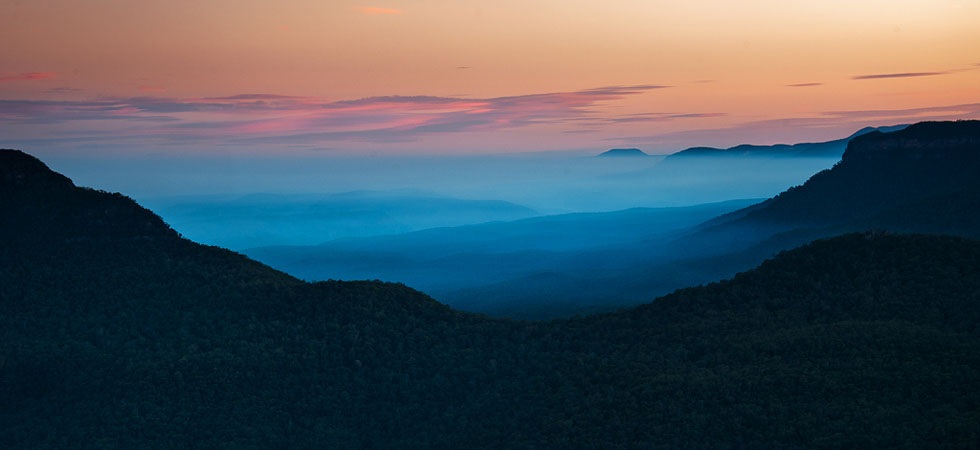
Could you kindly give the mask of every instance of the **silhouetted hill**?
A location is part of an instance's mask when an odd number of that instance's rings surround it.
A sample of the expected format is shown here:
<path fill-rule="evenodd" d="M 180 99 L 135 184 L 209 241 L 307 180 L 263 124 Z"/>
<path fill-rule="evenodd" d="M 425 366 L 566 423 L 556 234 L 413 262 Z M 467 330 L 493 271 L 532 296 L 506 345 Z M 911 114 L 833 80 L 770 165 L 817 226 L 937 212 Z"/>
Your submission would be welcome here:
<path fill-rule="evenodd" d="M 218 448 L 428 448 L 883 448 L 968 447 L 980 440 L 980 241 L 948 237 L 854 234 L 818 242 L 781 255 L 729 281 L 679 291 L 638 308 L 617 313 L 553 322 L 501 321 L 455 312 L 404 286 L 374 282 L 305 283 L 229 251 L 185 241 L 152 214 L 121 195 L 78 188 L 23 153 L 2 152 L 0 214 L 0 331 L 0 447 L 9 449 Z"/>
<path fill-rule="evenodd" d="M 651 167 L 615 175 L 616 180 L 653 183 L 658 194 L 673 191 L 678 198 L 707 197 L 711 192 L 715 195 L 720 191 L 729 192 L 730 198 L 772 197 L 790 186 L 801 184 L 815 173 L 829 168 L 839 161 L 849 141 L 855 136 L 870 131 L 865 129 L 851 136 L 827 142 L 815 143 L 764 145 L 740 145 L 725 149 L 706 147 L 694 147 L 667 156 Z M 711 190 L 707 192 L 699 191 L 698 183 L 692 183 L 691 180 L 711 180 L 701 186 L 710 186 Z M 901 128 L 897 126 L 882 129 Z"/>
<path fill-rule="evenodd" d="M 628 245 L 574 255 L 579 264 L 552 264 L 549 270 L 440 295 L 474 310 L 497 316 L 540 318 L 575 314 L 636 304 L 685 286 L 705 283 L 749 269 L 782 250 L 793 248 L 816 239 L 870 229 L 980 237 L 980 182 L 976 176 L 980 172 L 977 121 L 921 123 L 892 133 L 868 132 L 854 139 L 843 158 L 835 167 L 812 176 L 810 180 L 769 200 L 704 222 L 670 243 L 659 240 L 637 241 Z M 717 164 L 718 171 L 737 170 L 745 164 Z"/>
<path fill-rule="evenodd" d="M 4 213 L 0 215 L 0 226 L 4 231 L 4 241 L 21 241 L 25 239 L 51 239 L 68 238 L 63 233 L 72 233 L 86 239 L 103 238 L 134 238 L 175 237 L 176 233 L 169 229 L 158 216 L 141 207 L 125 196 L 76 187 L 68 178 L 52 171 L 36 158 L 16 150 L 0 150 L 0 204 Z"/>
<path fill-rule="evenodd" d="M 718 217 L 701 225 L 663 251 L 697 262 L 696 266 L 711 267 L 699 277 L 703 282 L 750 268 L 776 252 L 795 247 L 818 238 L 870 229 L 980 237 L 980 211 L 976 207 L 980 193 L 980 180 L 975 175 L 980 172 L 980 121 L 959 121 L 955 122 L 923 122 L 889 133 L 873 131 L 852 139 L 842 158 L 833 168 L 817 173 L 801 186 L 794 187 L 762 203 Z"/>
<path fill-rule="evenodd" d="M 909 125 L 896 125 L 881 127 L 866 127 L 845 138 L 824 142 L 812 143 L 762 145 L 743 144 L 724 149 L 709 147 L 692 147 L 670 155 L 664 160 L 668 165 L 677 160 L 695 157 L 729 157 L 740 158 L 757 156 L 762 157 L 840 157 L 849 142 L 855 138 L 873 132 L 888 132 L 902 130 Z"/>
<path fill-rule="evenodd" d="M 960 121 L 956 122 L 922 122 L 892 133 L 870 132 L 852 140 L 839 163 L 831 169 L 816 174 L 801 186 L 792 188 L 748 211 L 740 220 L 747 222 L 762 222 L 794 227 L 827 225 L 855 220 L 929 198 L 953 195 L 964 191 L 975 193 L 980 192 L 980 127 L 980 121 Z M 974 214 L 974 211 L 962 210 L 961 214 Z M 888 223 L 880 223 L 887 228 Z"/>
<path fill-rule="evenodd" d="M 636 148 L 622 148 L 618 149 L 611 149 L 596 156 L 598 157 L 645 157 L 650 156 L 641 150 Z"/>

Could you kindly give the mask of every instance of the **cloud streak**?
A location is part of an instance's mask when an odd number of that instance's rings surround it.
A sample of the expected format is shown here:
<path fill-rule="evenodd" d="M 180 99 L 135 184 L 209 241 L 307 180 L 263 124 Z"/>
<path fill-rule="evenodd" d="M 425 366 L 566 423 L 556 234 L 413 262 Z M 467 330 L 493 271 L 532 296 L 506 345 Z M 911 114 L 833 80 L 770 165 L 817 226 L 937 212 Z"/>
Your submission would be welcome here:
<path fill-rule="evenodd" d="M 785 87 L 812 87 L 819 86 L 823 85 L 823 83 L 817 82 L 810 82 L 806 83 L 802 83 L 790 84 L 785 85 Z"/>
<path fill-rule="evenodd" d="M 157 143 L 180 143 L 293 144 L 316 145 L 339 141 L 378 142 L 411 142 L 428 135 L 470 132 L 488 132 L 547 125 L 567 126 L 581 121 L 607 125 L 635 121 L 668 120 L 702 115 L 664 114 L 625 117 L 598 113 L 604 104 L 654 90 L 669 88 L 663 85 L 633 85 L 629 86 L 609 86 L 575 91 L 483 98 L 469 98 L 426 96 L 388 96 L 343 100 L 264 94 L 243 94 L 223 97 L 179 98 L 147 96 L 120 98 L 104 98 L 80 101 L 0 100 L 0 132 L 33 125 L 37 138 L 50 137 L 54 131 L 91 128 L 76 134 L 80 139 L 151 140 Z M 65 126 L 68 122 L 81 125 Z"/>
<path fill-rule="evenodd" d="M 0 73 L 0 82 L 25 81 L 30 81 L 50 79 L 56 78 L 56 74 L 49 72 L 38 72 L 16 73 L 11 73 Z"/>
<path fill-rule="evenodd" d="M 946 71 L 942 71 L 940 72 L 917 72 L 897 73 L 875 74 L 853 76 L 851 79 L 856 80 L 887 79 L 900 78 L 922 77 L 944 75 L 950 73 Z"/>

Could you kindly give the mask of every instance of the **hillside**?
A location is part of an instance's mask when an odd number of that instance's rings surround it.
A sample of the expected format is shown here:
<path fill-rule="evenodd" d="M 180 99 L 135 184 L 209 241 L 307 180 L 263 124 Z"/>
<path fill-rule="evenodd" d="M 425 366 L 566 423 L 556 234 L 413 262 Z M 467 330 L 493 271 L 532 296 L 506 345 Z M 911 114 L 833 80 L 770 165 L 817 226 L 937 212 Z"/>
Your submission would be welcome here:
<path fill-rule="evenodd" d="M 700 203 L 735 198 L 751 198 L 770 197 L 805 181 L 815 173 L 829 168 L 839 161 L 848 143 L 854 136 L 872 131 L 866 128 L 850 136 L 826 142 L 766 145 L 743 144 L 729 148 L 693 147 L 668 155 L 651 167 L 633 169 L 627 172 L 610 175 L 606 179 L 622 182 L 626 181 L 643 184 L 659 195 L 670 195 L 676 198 L 693 199 Z M 728 197 L 717 196 L 722 192 Z"/>
<path fill-rule="evenodd" d="M 726 192 L 730 198 L 747 198 L 770 197 L 805 181 L 816 173 L 829 168 L 839 161 L 849 142 L 859 136 L 875 131 L 893 131 L 904 128 L 904 124 L 890 127 L 866 128 L 846 137 L 826 142 L 766 145 L 743 144 L 728 148 L 700 147 L 689 148 L 667 156 L 652 167 L 617 175 L 619 179 L 644 180 L 655 184 L 658 190 L 670 192 L 680 198 L 696 197 L 707 198 L 711 193 Z M 709 191 L 698 191 L 699 185 L 690 180 L 710 180 L 712 185 Z M 671 190 L 672 185 L 684 186 L 684 189 Z"/>
<path fill-rule="evenodd" d="M 747 221 L 800 225 L 823 225 L 858 219 L 911 202 L 917 202 L 929 197 L 952 195 L 958 192 L 980 192 L 980 121 L 961 121 L 957 122 L 923 122 L 893 133 L 872 132 L 852 140 L 838 165 L 829 170 L 816 174 L 802 186 L 790 189 L 761 205 L 741 219 Z"/>
<path fill-rule="evenodd" d="M 923 122 L 889 133 L 871 131 L 852 139 L 842 159 L 830 169 L 818 173 L 802 184 L 765 201 L 721 216 L 691 228 L 672 241 L 652 240 L 637 242 L 601 252 L 581 252 L 576 260 L 589 262 L 590 267 L 554 264 L 555 269 L 491 284 L 468 288 L 438 296 L 474 311 L 509 317 L 553 317 L 635 304 L 685 286 L 705 283 L 752 268 L 781 250 L 793 248 L 819 238 L 872 229 L 980 237 L 980 180 L 980 121 Z M 733 170 L 736 166 L 720 164 L 718 170 Z"/>
<path fill-rule="evenodd" d="M 80 448 L 682 448 L 889 448 L 966 447 L 980 440 L 980 297 L 980 242 L 950 237 L 855 234 L 818 242 L 784 254 L 730 281 L 682 290 L 633 310 L 565 321 L 523 322 L 496 320 L 455 312 L 404 286 L 374 282 L 304 283 L 232 252 L 183 240 L 152 214 L 123 196 L 78 188 L 23 153 L 0 152 L 0 206 L 3 210 L 0 285 L 0 446 L 11 449 Z"/>
<path fill-rule="evenodd" d="M 375 277 L 408 283 L 458 308 L 497 316 L 540 319 L 611 310 L 639 303 L 682 287 L 717 280 L 751 268 L 781 250 L 790 249 L 819 238 L 872 229 L 980 237 L 980 188 L 974 174 L 980 173 L 980 146 L 968 143 L 977 136 L 975 121 L 917 124 L 889 134 L 870 129 L 861 131 L 838 164 L 773 198 L 684 230 L 674 225 L 672 235 L 658 232 L 652 221 L 619 216 L 601 226 L 590 225 L 590 216 L 570 216 L 564 227 L 534 219 L 506 224 L 433 230 L 404 236 L 331 243 L 322 247 L 262 249 L 249 253 L 261 260 L 308 279 Z M 572 242 L 597 244 L 562 248 L 549 242 Z M 728 171 L 734 166 L 723 163 L 718 169 Z M 482 241 L 468 237 L 467 232 L 478 235 Z"/>
<path fill-rule="evenodd" d="M 665 166 L 680 160 L 697 157 L 717 157 L 734 158 L 757 157 L 830 157 L 837 158 L 841 156 L 850 141 L 860 136 L 873 132 L 890 132 L 904 129 L 908 125 L 896 125 L 883 127 L 866 127 L 845 138 L 825 142 L 811 143 L 761 145 L 743 144 L 724 149 L 711 147 L 692 147 L 670 155 L 665 160 Z"/>

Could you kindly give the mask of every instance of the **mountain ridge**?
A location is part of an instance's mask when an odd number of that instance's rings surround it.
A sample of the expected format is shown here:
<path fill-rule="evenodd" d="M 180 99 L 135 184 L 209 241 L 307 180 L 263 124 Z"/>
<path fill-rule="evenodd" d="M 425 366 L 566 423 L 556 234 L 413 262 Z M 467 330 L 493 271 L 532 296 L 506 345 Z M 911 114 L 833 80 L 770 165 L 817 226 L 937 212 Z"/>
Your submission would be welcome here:
<path fill-rule="evenodd" d="M 839 157 L 844 151 L 850 141 L 860 136 L 873 132 L 890 132 L 900 130 L 910 126 L 906 124 L 876 127 L 865 127 L 845 138 L 822 142 L 811 142 L 792 144 L 774 144 L 770 145 L 742 144 L 727 148 L 703 147 L 693 147 L 685 149 L 670 155 L 665 159 L 704 156 L 742 157 L 751 156 L 786 157 L 824 157 L 828 156 Z"/>
<path fill-rule="evenodd" d="M 488 314 L 515 317 L 553 317 L 564 312 L 588 312 L 636 304 L 686 285 L 705 283 L 750 269 L 780 251 L 793 248 L 815 239 L 871 229 L 980 237 L 980 209 L 976 208 L 980 185 L 975 174 L 980 172 L 979 121 L 924 122 L 890 133 L 870 132 L 854 139 L 844 157 L 832 168 L 819 172 L 799 186 L 793 187 L 768 200 L 714 218 L 681 233 L 670 242 L 639 242 L 627 247 L 577 255 L 581 260 L 612 261 L 619 265 L 607 271 L 582 269 L 571 266 L 563 272 L 552 270 L 552 279 L 542 276 L 517 278 L 439 296 L 469 301 Z M 543 295 L 564 306 L 550 310 L 534 299 Z M 931 149 L 934 156 L 929 158 L 922 152 Z"/>
<path fill-rule="evenodd" d="M 816 174 L 804 184 L 790 189 L 765 202 L 757 209 L 748 213 L 744 220 L 776 222 L 791 220 L 815 223 L 854 218 L 924 196 L 939 194 L 965 188 L 973 190 L 980 189 L 980 183 L 975 175 L 980 169 L 980 121 L 959 121 L 955 122 L 922 122 L 891 133 L 871 132 L 858 137 L 851 141 L 840 162 L 831 169 Z M 858 189 L 862 195 L 856 196 L 851 193 Z M 842 190 L 838 187 L 845 184 L 847 189 Z"/>
<path fill-rule="evenodd" d="M 0 248 L 0 315 L 0 446 L 11 449 L 218 448 L 401 448 L 648 448 L 652 447 L 919 448 L 937 444 L 963 448 L 980 438 L 980 333 L 980 242 L 963 238 L 862 233 L 823 240 L 783 253 L 758 268 L 718 283 L 683 289 L 645 305 L 620 312 L 547 322 L 497 320 L 455 311 L 404 285 L 374 282 L 303 282 L 230 251 L 189 242 L 157 219 L 147 240 L 143 221 L 106 221 L 103 216 L 141 218 L 145 210 L 123 196 L 63 185 L 40 193 L 0 186 L 2 217 L 0 233 L 11 244 Z M 43 214 L 65 205 L 67 214 Z"/>

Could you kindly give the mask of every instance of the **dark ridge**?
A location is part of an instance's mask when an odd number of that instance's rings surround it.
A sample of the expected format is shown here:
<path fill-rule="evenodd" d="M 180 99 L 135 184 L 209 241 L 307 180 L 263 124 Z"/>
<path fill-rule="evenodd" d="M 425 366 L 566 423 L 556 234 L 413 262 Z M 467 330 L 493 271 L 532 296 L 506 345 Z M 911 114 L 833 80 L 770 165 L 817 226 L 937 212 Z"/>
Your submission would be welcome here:
<path fill-rule="evenodd" d="M 611 149 L 596 156 L 599 157 L 645 157 L 649 155 L 639 149 L 635 148 L 622 148 L 618 149 Z"/>
<path fill-rule="evenodd" d="M 52 241 L 59 242 L 78 239 L 101 239 L 178 237 L 156 214 L 136 204 L 132 199 L 117 193 L 111 193 L 76 187 L 70 179 L 51 170 L 39 160 L 25 153 L 15 150 L 0 150 L 0 212 L 0 228 L 5 231 L 0 237 L 7 245 L 36 245 L 40 241 Z"/>
<path fill-rule="evenodd" d="M 844 160 L 863 160 L 868 163 L 876 158 L 903 158 L 908 160 L 965 158 L 969 160 L 975 159 L 980 151 L 980 120 L 960 120 L 962 121 L 923 122 L 915 124 L 898 131 L 884 133 L 877 130 L 866 133 L 853 139 L 843 156 Z"/>
<path fill-rule="evenodd" d="M 551 312 L 552 316 L 589 311 L 580 306 L 635 304 L 684 286 L 710 282 L 754 267 L 778 251 L 793 248 L 819 238 L 870 229 L 980 237 L 980 181 L 976 175 L 980 170 L 980 145 L 961 145 L 973 126 L 968 122 L 950 122 L 928 132 L 930 124 L 915 125 L 904 136 L 916 135 L 918 140 L 900 139 L 867 161 L 849 156 L 833 169 L 815 175 L 803 186 L 790 189 L 772 199 L 715 218 L 689 229 L 670 240 L 649 240 L 624 249 L 589 254 L 579 260 L 623 261 L 609 271 L 591 267 L 566 271 L 548 282 L 524 277 L 471 292 L 484 304 L 502 305 L 495 310 L 484 310 L 492 314 L 517 316 L 534 305 L 567 303 Z M 721 164 L 701 164 L 698 160 L 674 161 L 685 165 L 692 177 L 699 174 L 698 167 L 713 166 L 720 169 L 705 176 L 722 175 L 728 170 L 759 170 L 750 157 Z M 887 137 L 887 133 L 871 133 L 866 129 L 855 134 L 868 136 L 853 140 L 852 150 L 866 142 L 877 142 L 875 136 Z M 922 150 L 931 146 L 936 155 L 923 155 Z M 557 299 L 550 302 L 534 301 L 537 297 Z"/>
<path fill-rule="evenodd" d="M 980 177 L 980 121 L 923 122 L 891 133 L 870 132 L 852 140 L 843 158 L 833 168 L 819 172 L 802 185 L 790 189 L 766 201 L 716 218 L 697 227 L 689 234 L 670 244 L 668 253 L 680 255 L 698 276 L 688 282 L 708 281 L 750 268 L 778 251 L 792 248 L 813 240 L 851 232 L 873 229 L 910 233 L 948 234 L 975 238 L 980 236 Z"/>
<path fill-rule="evenodd" d="M 403 285 L 368 281 L 305 283 L 234 253 L 181 239 L 150 213 L 122 195 L 64 186 L 64 180 L 51 177 L 51 188 L 15 189 L 1 185 L 0 316 L 0 449 L 19 449 L 318 448 L 410 449 L 883 448 L 969 448 L 980 439 L 980 242 L 956 237 L 859 233 L 820 241 L 783 254 L 730 280 L 678 291 L 640 307 L 611 314 L 548 322 L 492 320 L 452 310 Z"/>
<path fill-rule="evenodd" d="M 664 161 L 670 161 L 692 157 L 712 156 L 717 157 L 752 157 L 756 156 L 763 157 L 833 157 L 840 156 L 849 142 L 859 136 L 873 132 L 888 132 L 903 129 L 909 125 L 896 125 L 881 127 L 866 127 L 845 138 L 825 142 L 813 143 L 758 145 L 744 144 L 724 149 L 711 147 L 694 147 L 686 149 L 668 156 Z"/>
<path fill-rule="evenodd" d="M 51 170 L 42 162 L 36 158 L 21 151 L 9 149 L 0 149 L 0 193 L 10 195 L 14 190 L 31 189 L 63 189 L 74 186 L 68 178 Z"/>
<path fill-rule="evenodd" d="M 885 133 L 874 131 L 858 137 L 850 142 L 840 162 L 831 169 L 816 174 L 801 186 L 792 188 L 763 203 L 762 207 L 746 215 L 746 220 L 803 225 L 824 225 L 855 219 L 925 197 L 947 194 L 962 190 L 977 191 L 980 186 L 980 121 L 958 121 L 954 122 L 923 122 L 895 132 Z"/>

